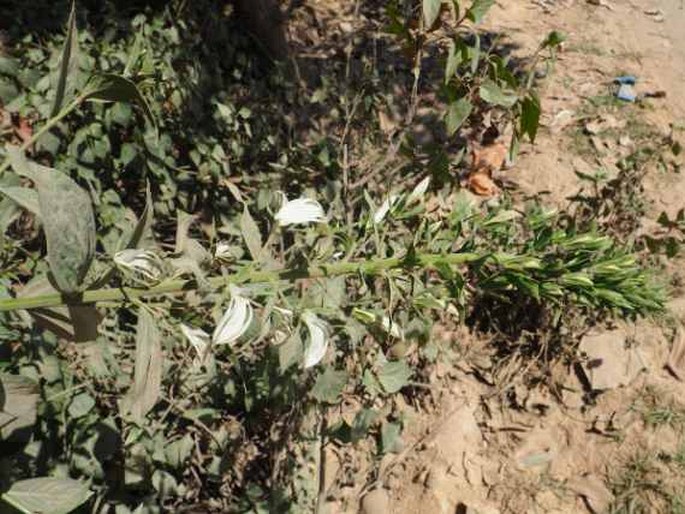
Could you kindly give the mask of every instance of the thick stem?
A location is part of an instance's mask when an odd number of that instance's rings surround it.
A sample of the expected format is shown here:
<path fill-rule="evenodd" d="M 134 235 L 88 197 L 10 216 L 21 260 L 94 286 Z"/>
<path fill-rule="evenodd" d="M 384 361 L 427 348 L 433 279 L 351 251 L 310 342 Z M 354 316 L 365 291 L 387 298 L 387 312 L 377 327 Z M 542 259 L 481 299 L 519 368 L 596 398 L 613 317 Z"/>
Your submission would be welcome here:
<path fill-rule="evenodd" d="M 303 279 L 323 278 L 350 274 L 373 275 L 392 269 L 433 268 L 440 264 L 451 266 L 468 263 L 483 258 L 483 255 L 471 253 L 458 253 L 454 254 L 417 254 L 410 257 L 377 259 L 362 261 L 342 262 L 327 264 L 315 264 L 306 268 L 257 271 L 250 271 L 229 276 L 217 276 L 208 279 L 209 285 L 215 290 L 232 283 L 237 284 L 262 283 Z M 146 289 L 131 288 L 127 287 L 101 289 L 86 291 L 81 294 L 78 303 L 121 302 L 136 298 L 182 293 L 188 291 L 198 289 L 199 285 L 195 280 L 171 280 Z M 53 307 L 75 303 L 60 293 L 53 293 L 29 297 L 0 299 L 0 311 L 22 310 Z"/>

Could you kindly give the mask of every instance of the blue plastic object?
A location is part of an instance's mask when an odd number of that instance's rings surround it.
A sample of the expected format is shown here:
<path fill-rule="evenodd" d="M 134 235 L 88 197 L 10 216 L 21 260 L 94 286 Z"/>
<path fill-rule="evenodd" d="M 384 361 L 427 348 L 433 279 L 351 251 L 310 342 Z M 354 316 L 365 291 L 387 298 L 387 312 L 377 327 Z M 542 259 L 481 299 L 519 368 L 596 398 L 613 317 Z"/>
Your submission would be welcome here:
<path fill-rule="evenodd" d="M 634 102 L 637 96 L 632 86 L 628 84 L 622 84 L 616 93 L 616 97 L 621 100 L 629 102 Z"/>
<path fill-rule="evenodd" d="M 636 77 L 632 75 L 623 75 L 625 76 L 620 76 L 615 78 L 614 81 L 615 83 L 623 85 L 635 85 L 637 81 Z"/>

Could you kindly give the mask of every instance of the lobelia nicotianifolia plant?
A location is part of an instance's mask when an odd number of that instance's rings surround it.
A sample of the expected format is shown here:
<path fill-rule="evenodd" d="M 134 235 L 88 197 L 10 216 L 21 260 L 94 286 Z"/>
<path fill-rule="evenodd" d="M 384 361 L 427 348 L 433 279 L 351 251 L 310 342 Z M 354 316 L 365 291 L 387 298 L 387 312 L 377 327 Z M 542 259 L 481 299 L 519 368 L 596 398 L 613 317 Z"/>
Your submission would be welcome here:
<path fill-rule="evenodd" d="M 40 221 L 46 242 L 47 273 L 13 285 L 16 295 L 0 299 L 0 311 L 11 311 L 78 343 L 96 340 L 106 310 L 126 308 L 137 314 L 133 377 L 127 393 L 117 403 L 124 422 L 139 427 L 161 399 L 166 362 L 162 341 L 169 333 L 186 342 L 191 364 L 182 372 L 187 388 L 217 373 L 217 363 L 233 367 L 253 357 L 264 341 L 277 348 L 281 372 L 299 369 L 295 386 L 306 392 L 302 404 L 323 412 L 338 402 L 350 383 L 381 396 L 397 393 L 412 382 L 413 371 L 403 349 L 420 323 L 424 333 L 438 314 L 464 320 L 474 299 L 484 297 L 515 303 L 522 299 L 559 314 L 568 304 L 595 311 L 640 315 L 661 310 L 664 300 L 633 257 L 612 240 L 597 233 L 578 233 L 556 213 L 533 206 L 523 213 L 499 206 L 485 211 L 476 207 L 467 195 L 462 193 L 441 200 L 447 208 L 428 208 L 429 199 L 437 198 L 428 175 L 408 190 L 399 186 L 380 199 L 366 192 L 365 203 L 355 207 L 351 222 L 339 204 L 327 206 L 309 195 L 291 199 L 275 191 L 258 217 L 254 206 L 246 201 L 231 227 L 239 237 L 216 241 L 212 253 L 207 244 L 189 236 L 195 217 L 179 213 L 174 250 L 154 242 L 152 193 L 148 187 L 142 213 L 112 253 L 99 250 L 92 195 L 66 174 L 28 160 L 26 150 L 84 102 L 127 102 L 138 106 L 154 129 L 154 118 L 136 83 L 127 77 L 108 74 L 93 75 L 81 92 L 75 91 L 69 75 L 77 50 L 75 16 L 72 6 L 51 117 L 20 147 L 8 147 L 0 173 L 22 176 L 28 185 L 0 185 L 0 191 Z M 452 12 L 458 29 L 449 45 L 445 84 L 450 103 L 445 117 L 449 134 L 454 134 L 475 111 L 476 101 L 500 108 L 509 121 L 518 120 L 511 148 L 524 133 L 534 140 L 541 108 L 532 88 L 534 64 L 525 78 L 513 77 L 500 57 L 493 54 L 482 55 L 477 31 L 470 30 L 474 45 L 460 32 L 467 22 L 477 24 L 494 1 L 477 0 L 462 14 L 460 3 L 423 0 L 419 32 L 401 30 L 406 24 L 395 15 L 397 32 L 416 48 L 415 78 L 418 83 L 423 47 L 444 10 Z M 15 482 L 2 499 L 23 511 L 69 512 L 91 497 L 87 484 L 71 479 L 46 477 Z M 24 400 L 35 408 L 39 398 L 34 389 L 7 375 L 0 375 L 3 410 Z M 360 327 L 380 341 L 370 360 L 359 357 L 354 342 Z M 561 37 L 550 34 L 538 52 L 558 46 Z M 15 435 L 12 423 L 1 429 L 3 440 Z M 31 415 L 20 418 L 30 426 Z"/>

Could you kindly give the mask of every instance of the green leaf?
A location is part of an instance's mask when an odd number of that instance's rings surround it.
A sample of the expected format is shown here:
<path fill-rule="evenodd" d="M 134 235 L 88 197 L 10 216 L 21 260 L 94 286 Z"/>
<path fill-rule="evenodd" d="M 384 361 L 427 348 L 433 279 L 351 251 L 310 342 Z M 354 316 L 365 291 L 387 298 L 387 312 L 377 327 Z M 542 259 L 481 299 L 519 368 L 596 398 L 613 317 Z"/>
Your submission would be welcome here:
<path fill-rule="evenodd" d="M 163 357 L 160 334 L 154 319 L 147 309 L 140 307 L 136 335 L 135 365 L 133 385 L 121 402 L 121 409 L 123 413 L 128 414 L 135 422 L 141 422 L 145 416 L 155 405 L 161 392 L 161 383 L 163 367 Z"/>
<path fill-rule="evenodd" d="M 475 23 L 479 23 L 486 14 L 495 3 L 495 0 L 475 0 L 471 6 L 468 10 L 466 14 L 467 18 Z"/>
<path fill-rule="evenodd" d="M 2 495 L 2 499 L 21 512 L 27 514 L 67 514 L 73 511 L 88 500 L 91 494 L 86 484 L 76 480 L 60 478 L 44 477 L 17 481 Z"/>
<path fill-rule="evenodd" d="M 87 85 L 83 97 L 84 100 L 92 101 L 111 102 L 124 102 L 136 104 L 141 108 L 146 118 L 153 126 L 157 131 L 156 121 L 147 102 L 134 82 L 124 77 L 114 74 L 101 74 L 91 77 Z"/>
<path fill-rule="evenodd" d="M 89 393 L 81 392 L 73 397 L 67 410 L 70 417 L 77 418 L 85 416 L 92 410 L 95 405 L 95 400 Z"/>
<path fill-rule="evenodd" d="M 183 465 L 190 457 L 195 446 L 194 439 L 190 434 L 186 434 L 185 436 L 166 445 L 164 450 L 166 461 L 173 469 L 180 469 Z"/>
<path fill-rule="evenodd" d="M 8 158 L 15 173 L 33 180 L 35 175 L 30 164 L 23 151 L 18 147 L 11 145 L 7 145 L 6 149 Z"/>
<path fill-rule="evenodd" d="M 22 207 L 40 218 L 40 211 L 38 193 L 33 189 L 17 186 L 0 186 L 0 193 L 2 193 Z"/>
<path fill-rule="evenodd" d="M 124 249 L 133 249 L 138 248 L 140 244 L 146 237 L 150 235 L 153 220 L 154 210 L 153 201 L 149 184 L 147 184 L 146 191 L 146 201 L 144 209 L 140 216 L 133 232 L 127 244 Z"/>
<path fill-rule="evenodd" d="M 461 126 L 471 113 L 473 107 L 470 101 L 466 98 L 462 98 L 449 104 L 446 120 L 447 130 L 449 135 L 453 135 Z"/>
<path fill-rule="evenodd" d="M 401 440 L 400 436 L 401 432 L 401 427 L 400 423 L 391 422 L 387 423 L 384 423 L 381 430 L 381 449 L 383 453 L 399 453 L 401 450 Z"/>
<path fill-rule="evenodd" d="M 412 371 L 405 361 L 390 361 L 384 364 L 377 376 L 380 383 L 386 393 L 392 394 L 399 391 L 408 384 L 409 380 L 412 375 Z"/>
<path fill-rule="evenodd" d="M 240 222 L 240 227 L 243 238 L 254 261 L 258 261 L 261 259 L 262 251 L 262 245 L 261 234 L 258 226 L 248 210 L 247 206 L 244 206 L 243 214 L 242 214 Z"/>
<path fill-rule="evenodd" d="M 539 126 L 541 111 L 541 107 L 539 98 L 535 93 L 531 92 L 528 96 L 525 97 L 522 103 L 522 110 L 520 122 L 521 133 L 528 135 L 532 143 L 534 143 Z"/>
<path fill-rule="evenodd" d="M 437 19 L 440 13 L 442 2 L 442 0 L 422 0 L 422 6 L 424 21 L 425 28 L 427 29 L 431 28 Z"/>
<path fill-rule="evenodd" d="M 50 117 L 56 116 L 62 107 L 67 91 L 67 84 L 71 75 L 73 81 L 73 75 L 76 71 L 77 63 L 78 37 L 75 18 L 75 1 L 72 1 L 71 9 L 67 24 L 67 31 L 60 59 L 59 73 L 54 103 Z"/>
<path fill-rule="evenodd" d="M 304 352 L 304 348 L 299 331 L 296 330 L 288 339 L 278 346 L 279 367 L 282 373 L 286 372 L 290 367 L 297 363 L 302 361 Z"/>
<path fill-rule="evenodd" d="M 542 43 L 540 48 L 555 48 L 562 44 L 566 39 L 566 34 L 556 31 L 551 31 Z"/>
<path fill-rule="evenodd" d="M 480 85 L 480 96 L 484 101 L 493 105 L 497 105 L 508 108 L 513 106 L 518 101 L 518 97 L 514 92 L 506 91 L 501 88 L 491 79 L 487 79 Z"/>
<path fill-rule="evenodd" d="M 89 194 L 78 186 L 70 177 L 60 171 L 32 163 L 31 168 L 38 195 L 42 221 L 47 241 L 48 261 L 53 278 L 59 291 L 65 293 L 73 293 L 85 289 L 83 283 L 95 254 L 96 237 L 95 220 Z"/>
<path fill-rule="evenodd" d="M 36 420 L 39 395 L 38 385 L 29 378 L 20 375 L 4 374 L 0 375 L 0 383 L 4 398 L 0 414 L 0 440 L 4 442 L 8 441 L 25 443 L 29 441 L 33 432 L 33 428 Z"/>
<path fill-rule="evenodd" d="M 449 82 L 456 73 L 458 68 L 462 61 L 463 57 L 462 50 L 461 46 L 456 44 L 455 40 L 450 40 L 448 50 L 447 60 L 445 68 L 445 84 L 449 83 Z"/>
<path fill-rule="evenodd" d="M 348 378 L 347 372 L 343 370 L 335 370 L 329 366 L 323 373 L 319 375 L 311 391 L 312 397 L 322 403 L 334 404 L 338 402 L 340 396 L 347 382 Z"/>

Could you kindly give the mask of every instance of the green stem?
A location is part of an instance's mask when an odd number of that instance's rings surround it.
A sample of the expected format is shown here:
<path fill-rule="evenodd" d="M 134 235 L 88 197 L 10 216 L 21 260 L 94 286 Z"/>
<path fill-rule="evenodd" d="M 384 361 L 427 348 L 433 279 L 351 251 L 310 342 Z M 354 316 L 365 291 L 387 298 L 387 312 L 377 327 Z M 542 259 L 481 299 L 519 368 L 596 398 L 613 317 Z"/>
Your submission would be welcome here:
<path fill-rule="evenodd" d="M 25 151 L 35 143 L 38 139 L 52 128 L 75 109 L 83 100 L 84 96 L 80 95 L 74 99 L 71 103 L 64 107 L 58 114 L 51 118 L 37 131 L 33 134 L 31 138 L 24 142 L 20 147 L 21 152 Z M 0 166 L 0 176 L 10 165 L 10 161 L 7 157 Z"/>
<path fill-rule="evenodd" d="M 229 284 L 264 283 L 283 281 L 294 281 L 300 279 L 312 279 L 354 274 L 375 275 L 386 270 L 419 268 L 428 269 L 441 265 L 451 266 L 468 263 L 483 258 L 483 255 L 471 253 L 458 253 L 454 254 L 417 254 L 409 258 L 390 258 L 323 264 L 314 264 L 306 268 L 252 271 L 243 274 L 239 273 L 232 276 L 218 276 L 207 279 L 212 289 L 219 289 Z M 63 294 L 56 293 L 25 297 L 0 299 L 0 311 L 22 310 L 53 307 L 76 303 L 121 302 L 137 298 L 181 293 L 198 289 L 199 285 L 195 280 L 180 279 L 168 281 L 146 289 L 132 288 L 128 287 L 91 290 L 83 292 L 77 302 Z"/>

